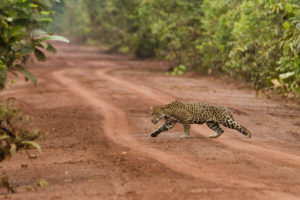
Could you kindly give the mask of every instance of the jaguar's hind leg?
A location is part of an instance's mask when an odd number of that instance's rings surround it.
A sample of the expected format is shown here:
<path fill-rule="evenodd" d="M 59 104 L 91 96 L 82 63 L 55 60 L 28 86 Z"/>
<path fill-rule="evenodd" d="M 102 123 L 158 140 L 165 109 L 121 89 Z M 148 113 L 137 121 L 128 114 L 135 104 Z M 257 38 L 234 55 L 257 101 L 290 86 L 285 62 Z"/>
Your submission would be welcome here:
<path fill-rule="evenodd" d="M 190 124 L 183 124 L 184 129 L 184 133 L 186 134 L 179 136 L 182 138 L 184 138 L 189 137 L 190 131 Z"/>
<path fill-rule="evenodd" d="M 216 133 L 208 137 L 213 138 L 217 138 L 224 132 L 222 128 L 220 128 L 219 124 L 216 122 L 212 121 L 208 121 L 207 123 L 206 121 L 206 125 L 211 129 L 216 132 Z"/>

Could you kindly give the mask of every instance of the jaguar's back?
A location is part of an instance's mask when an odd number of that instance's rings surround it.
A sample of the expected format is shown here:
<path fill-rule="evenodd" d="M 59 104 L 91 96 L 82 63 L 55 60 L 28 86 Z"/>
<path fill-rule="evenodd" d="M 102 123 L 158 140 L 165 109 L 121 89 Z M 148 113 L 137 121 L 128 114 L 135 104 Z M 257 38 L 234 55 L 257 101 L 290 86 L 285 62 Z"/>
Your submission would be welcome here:
<path fill-rule="evenodd" d="M 226 119 L 226 117 L 233 118 L 230 112 L 226 107 L 217 105 L 200 103 L 192 102 L 194 103 L 182 103 L 185 105 L 186 111 L 191 113 L 192 115 L 192 120 L 195 121 L 205 121 L 203 122 L 210 121 L 214 121 L 220 123 L 224 122 Z"/>

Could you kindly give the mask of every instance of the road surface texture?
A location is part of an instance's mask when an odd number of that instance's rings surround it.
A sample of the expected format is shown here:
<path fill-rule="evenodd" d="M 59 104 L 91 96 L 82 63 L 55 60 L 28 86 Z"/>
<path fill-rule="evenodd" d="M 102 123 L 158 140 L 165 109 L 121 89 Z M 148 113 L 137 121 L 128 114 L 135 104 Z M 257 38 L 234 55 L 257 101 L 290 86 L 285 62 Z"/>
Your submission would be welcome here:
<path fill-rule="evenodd" d="M 12 183 L 18 186 L 18 194 L 7 194 L 5 189 L 0 189 L 0 199 L 49 199 L 53 200 L 70 199 L 196 199 L 300 199 L 300 109 L 293 105 L 255 97 L 255 92 L 240 82 L 192 74 L 181 76 L 169 76 L 164 73 L 168 67 L 165 63 L 151 60 L 138 60 L 124 56 L 107 54 L 95 47 L 72 44 L 59 47 L 59 53 L 55 56 L 50 56 L 48 63 L 38 63 L 30 69 L 38 78 L 40 87 L 36 88 L 31 84 L 18 79 L 16 85 L 11 85 L 1 94 L 2 98 L 12 96 L 16 98 L 17 106 L 32 117 L 33 125 L 40 128 L 43 133 L 39 141 L 43 151 L 40 155 L 34 150 L 24 151 L 1 164 L 1 169 L 9 175 Z M 248 138 L 234 130 L 224 128 L 225 133 L 217 139 L 208 138 L 213 132 L 205 125 L 192 125 L 190 137 L 183 139 L 179 137 L 184 131 L 179 123 L 175 128 L 154 138 L 150 138 L 150 133 L 156 129 L 162 122 L 157 125 L 150 124 L 151 106 L 166 104 L 177 99 L 184 101 L 193 101 L 223 105 L 229 108 L 238 122 L 248 128 L 252 133 L 252 138 Z M 43 189 L 32 187 L 40 178 L 49 181 L 49 186 Z M 39 155 L 35 160 L 26 158 L 27 153 Z"/>

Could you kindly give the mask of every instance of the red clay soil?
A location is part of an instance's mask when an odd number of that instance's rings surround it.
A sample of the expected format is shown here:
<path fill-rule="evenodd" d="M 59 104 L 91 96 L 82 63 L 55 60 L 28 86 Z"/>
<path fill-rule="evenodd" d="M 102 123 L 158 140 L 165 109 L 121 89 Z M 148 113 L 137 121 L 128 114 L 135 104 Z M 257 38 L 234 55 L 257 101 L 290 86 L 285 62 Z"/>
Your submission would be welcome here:
<path fill-rule="evenodd" d="M 33 117 L 33 125 L 40 128 L 43 133 L 39 141 L 44 151 L 40 154 L 33 150 L 22 152 L 1 164 L 1 169 L 8 174 L 12 183 L 18 186 L 17 194 L 7 194 L 4 188 L 0 189 L 0 199 L 145 199 L 300 199 L 300 109 L 295 106 L 255 97 L 255 92 L 246 87 L 241 83 L 191 74 L 183 76 L 166 76 L 167 65 L 158 61 L 132 59 L 124 56 L 106 54 L 98 48 L 75 45 L 59 46 L 59 55 L 49 57 L 49 62 L 30 68 L 39 79 L 39 88 L 19 80 L 17 85 L 11 85 L 1 94 L 1 98 L 15 96 L 18 107 Z M 224 128 L 225 133 L 217 139 L 208 138 L 213 132 L 205 125 L 192 125 L 191 137 L 183 139 L 179 137 L 184 130 L 180 124 L 170 131 L 161 134 L 156 138 L 151 138 L 149 133 L 159 127 L 150 123 L 151 106 L 166 104 L 176 99 L 225 105 L 232 111 L 236 120 L 252 131 L 252 138 L 248 138 L 234 130 Z M 44 189 L 33 187 L 36 182 L 41 179 L 48 180 L 49 186 Z M 26 158 L 27 153 L 39 155 L 35 160 Z"/>

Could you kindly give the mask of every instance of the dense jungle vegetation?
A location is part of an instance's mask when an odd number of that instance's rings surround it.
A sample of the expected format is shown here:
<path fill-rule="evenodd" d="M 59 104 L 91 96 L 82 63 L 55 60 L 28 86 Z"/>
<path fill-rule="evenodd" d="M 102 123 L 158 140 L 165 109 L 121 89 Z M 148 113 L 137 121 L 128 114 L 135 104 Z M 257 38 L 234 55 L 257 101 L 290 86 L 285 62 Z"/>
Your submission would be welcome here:
<path fill-rule="evenodd" d="M 300 95 L 300 60 L 299 56 L 300 46 L 300 0 L 198 0 L 64 0 L 61 4 L 57 4 L 53 7 L 56 12 L 56 23 L 51 28 L 67 34 L 75 35 L 89 42 L 97 41 L 109 49 L 134 54 L 139 57 L 155 57 L 170 60 L 177 66 L 184 70 L 185 68 L 198 70 L 208 73 L 217 73 L 226 74 L 233 77 L 239 76 L 251 84 L 255 89 L 270 88 L 275 88 L 283 93 L 292 93 Z M 182 71 L 175 68 L 176 72 L 182 73 Z"/>
<path fill-rule="evenodd" d="M 7 84 L 7 73 L 11 71 L 14 75 L 18 76 L 17 72 L 21 73 L 25 76 L 25 80 L 31 80 L 37 86 L 37 79 L 31 72 L 26 69 L 26 64 L 30 56 L 34 54 L 38 61 L 45 61 L 46 57 L 43 51 L 44 49 L 56 54 L 56 50 L 49 42 L 49 40 L 55 40 L 69 42 L 66 38 L 49 33 L 43 30 L 52 20 L 52 7 L 54 0 L 45 0 L 41 1 L 37 0 L 1 0 L 0 3 L 0 90 L 3 90 Z M 0 162 L 10 157 L 19 150 L 34 147 L 40 151 L 40 145 L 34 141 L 39 137 L 39 130 L 30 127 L 30 118 L 15 107 L 14 102 L 14 98 L 4 99 L 0 96 Z M 15 192 L 15 188 L 11 186 L 6 176 L 0 175 L 0 186 L 5 186 L 11 192 Z M 60 2 L 57 0 L 55 2 Z"/>

